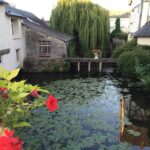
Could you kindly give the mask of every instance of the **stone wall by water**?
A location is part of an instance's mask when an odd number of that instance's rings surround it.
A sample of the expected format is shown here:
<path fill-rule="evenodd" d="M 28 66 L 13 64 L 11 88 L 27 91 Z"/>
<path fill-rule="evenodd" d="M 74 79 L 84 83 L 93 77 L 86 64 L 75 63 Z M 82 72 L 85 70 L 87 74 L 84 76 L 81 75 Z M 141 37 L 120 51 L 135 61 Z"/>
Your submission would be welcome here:
<path fill-rule="evenodd" d="M 65 72 L 69 71 L 70 67 L 68 62 L 67 62 L 63 59 L 59 59 L 43 58 L 44 57 L 40 58 L 33 57 L 31 58 L 26 58 L 24 61 L 23 70 L 26 72 Z"/>

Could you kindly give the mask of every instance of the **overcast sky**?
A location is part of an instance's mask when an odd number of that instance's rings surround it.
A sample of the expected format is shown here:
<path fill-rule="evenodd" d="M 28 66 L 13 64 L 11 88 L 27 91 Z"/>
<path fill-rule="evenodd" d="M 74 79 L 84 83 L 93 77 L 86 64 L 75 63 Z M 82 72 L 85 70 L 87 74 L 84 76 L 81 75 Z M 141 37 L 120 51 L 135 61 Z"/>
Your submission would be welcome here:
<path fill-rule="evenodd" d="M 33 13 L 40 18 L 44 18 L 45 20 L 49 20 L 51 12 L 52 9 L 55 8 L 56 4 L 57 4 L 57 0 L 4 0 L 6 1 L 13 5 L 17 8 L 28 11 Z M 127 10 L 128 8 L 128 0 L 91 0 L 91 1 L 100 5 L 106 8 L 106 9 L 113 10 Z"/>

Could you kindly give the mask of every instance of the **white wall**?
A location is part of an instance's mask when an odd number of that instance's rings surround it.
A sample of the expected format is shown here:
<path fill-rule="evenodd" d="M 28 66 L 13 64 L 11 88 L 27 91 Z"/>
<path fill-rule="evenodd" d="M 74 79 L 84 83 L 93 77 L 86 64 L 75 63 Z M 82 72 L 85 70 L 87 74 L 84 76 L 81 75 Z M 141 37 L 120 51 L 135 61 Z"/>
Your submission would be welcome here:
<path fill-rule="evenodd" d="M 129 32 L 132 33 L 137 32 L 135 31 L 139 30 L 139 21 L 141 9 L 141 0 L 134 0 L 131 6 L 131 10 L 132 10 L 130 14 L 130 25 Z M 143 4 L 143 8 L 141 22 L 140 28 L 141 27 L 148 21 L 148 15 L 150 15 L 150 10 L 148 9 L 149 5 L 149 2 L 144 2 Z"/>
<path fill-rule="evenodd" d="M 128 33 L 129 31 L 129 18 L 120 18 L 120 27 L 122 32 L 124 32 Z M 110 18 L 110 34 L 115 28 L 115 23 L 117 18 Z"/>
<path fill-rule="evenodd" d="M 23 28 L 21 24 L 22 19 L 17 18 L 18 20 L 18 25 L 20 33 L 17 37 L 12 35 L 11 18 L 5 15 L 5 9 L 3 5 L 0 5 L 0 50 L 9 49 L 10 49 L 10 53 L 5 55 L 1 56 L 1 61 L 0 65 L 4 66 L 6 69 L 11 70 L 15 68 L 20 67 L 22 66 L 23 60 L 25 56 L 25 37 Z M 20 59 L 21 60 L 17 61 L 16 54 L 16 49 L 20 49 Z"/>
<path fill-rule="evenodd" d="M 150 38 L 146 38 L 140 37 L 141 38 L 137 38 L 137 44 L 140 45 L 150 45 Z"/>

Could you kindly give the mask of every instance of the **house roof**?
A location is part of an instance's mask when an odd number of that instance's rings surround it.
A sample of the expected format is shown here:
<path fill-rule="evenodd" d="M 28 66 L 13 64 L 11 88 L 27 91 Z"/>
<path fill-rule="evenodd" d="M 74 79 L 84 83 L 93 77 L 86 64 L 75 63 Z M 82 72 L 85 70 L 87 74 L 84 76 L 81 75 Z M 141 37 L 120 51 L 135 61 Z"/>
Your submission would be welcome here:
<path fill-rule="evenodd" d="M 128 12 L 118 15 L 113 15 L 109 17 L 111 18 L 129 18 L 130 17 L 130 13 Z"/>
<path fill-rule="evenodd" d="M 6 6 L 5 9 L 6 9 L 6 13 L 8 16 L 21 17 L 23 20 L 23 24 L 28 27 L 32 29 L 45 34 L 49 36 L 51 36 L 62 41 L 66 42 L 72 39 L 73 37 L 73 36 L 57 31 L 51 28 L 45 23 L 33 14 L 29 12 L 18 9 L 10 6 Z"/>
<path fill-rule="evenodd" d="M 3 4 L 9 4 L 3 0 L 0 0 L 0 5 Z"/>
<path fill-rule="evenodd" d="M 132 35 L 135 37 L 150 37 L 150 22 L 147 23 L 141 28 L 136 32 Z"/>

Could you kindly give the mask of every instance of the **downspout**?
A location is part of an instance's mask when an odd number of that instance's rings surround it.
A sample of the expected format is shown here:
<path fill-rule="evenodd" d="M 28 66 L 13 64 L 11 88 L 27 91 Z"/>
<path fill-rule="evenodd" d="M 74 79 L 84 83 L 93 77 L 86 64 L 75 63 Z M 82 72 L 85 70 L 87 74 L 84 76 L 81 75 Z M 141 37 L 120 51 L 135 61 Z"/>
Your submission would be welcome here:
<path fill-rule="evenodd" d="M 139 21 L 138 30 L 140 29 L 141 25 L 142 18 L 143 8 L 143 0 L 141 0 L 141 8 L 139 17 Z"/>

